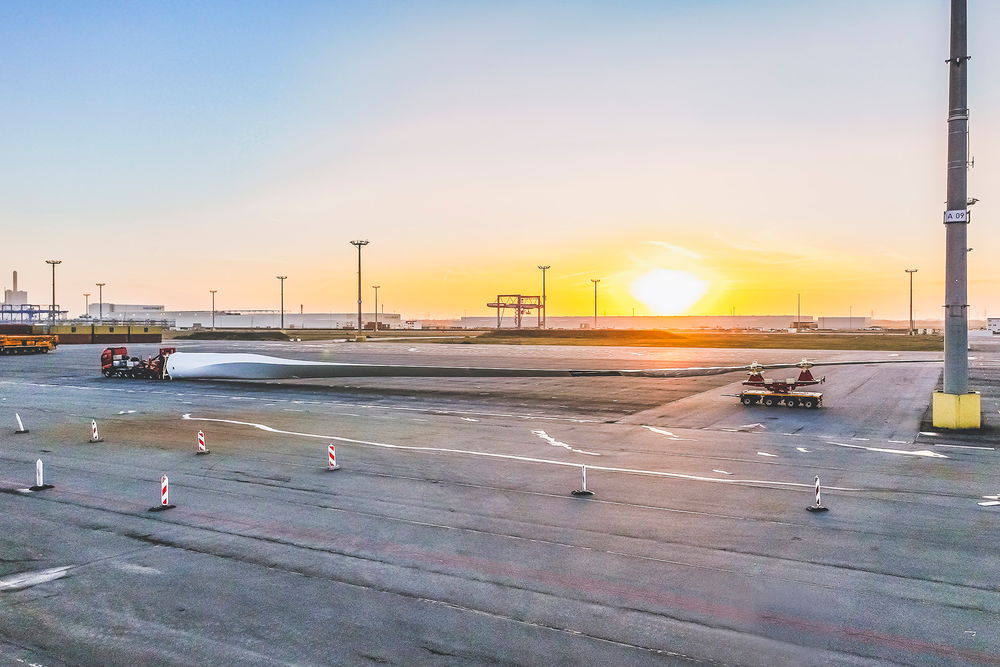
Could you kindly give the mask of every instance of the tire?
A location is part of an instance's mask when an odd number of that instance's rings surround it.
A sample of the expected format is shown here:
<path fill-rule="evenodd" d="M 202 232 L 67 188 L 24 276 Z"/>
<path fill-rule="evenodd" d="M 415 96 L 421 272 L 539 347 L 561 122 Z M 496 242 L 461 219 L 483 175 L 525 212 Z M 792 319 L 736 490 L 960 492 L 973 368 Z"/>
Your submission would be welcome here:
<path fill-rule="evenodd" d="M 113 373 L 110 369 L 106 369 L 102 371 L 103 375 L 108 378 L 112 377 Z"/>
<path fill-rule="evenodd" d="M 798 406 L 799 403 L 797 398 L 791 397 L 793 398 L 786 398 L 784 402 L 785 406 L 789 408 L 794 408 Z"/>
<path fill-rule="evenodd" d="M 741 401 L 743 405 L 753 405 L 755 402 L 753 398 L 749 396 L 745 396 L 741 398 Z"/>
<path fill-rule="evenodd" d="M 811 409 L 817 407 L 817 399 L 813 398 L 809 398 L 802 401 L 802 405 L 804 408 Z"/>
<path fill-rule="evenodd" d="M 766 406 L 770 407 L 774 405 L 775 403 L 775 399 L 771 397 L 765 397 L 762 402 Z"/>

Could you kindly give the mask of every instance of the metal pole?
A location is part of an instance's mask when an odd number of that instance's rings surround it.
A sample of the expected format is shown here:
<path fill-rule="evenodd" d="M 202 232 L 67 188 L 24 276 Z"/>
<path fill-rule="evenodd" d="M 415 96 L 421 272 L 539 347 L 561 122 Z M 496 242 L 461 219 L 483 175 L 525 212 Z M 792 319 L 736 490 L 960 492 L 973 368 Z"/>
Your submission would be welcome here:
<path fill-rule="evenodd" d="M 287 276 L 276 276 L 280 283 L 280 306 L 281 310 L 280 319 L 280 327 L 283 331 L 284 327 L 284 282 Z"/>
<path fill-rule="evenodd" d="M 362 248 L 370 242 L 366 240 L 354 240 L 349 243 L 356 246 L 358 250 L 358 274 L 357 291 L 358 297 L 357 301 L 358 311 L 358 334 L 360 335 L 363 323 L 362 322 Z"/>
<path fill-rule="evenodd" d="M 913 299 L 913 274 L 919 270 L 917 269 L 906 269 L 905 272 L 909 274 L 909 328 L 908 335 L 914 335 Z"/>
<path fill-rule="evenodd" d="M 99 322 L 103 320 L 103 287 L 107 283 L 95 283 L 99 288 Z"/>
<path fill-rule="evenodd" d="M 56 316 L 56 298 L 55 269 L 56 265 L 60 264 L 62 260 L 45 260 L 52 268 L 52 295 L 50 315 L 50 326 L 54 325 Z"/>
<path fill-rule="evenodd" d="M 216 309 L 215 296 L 218 290 L 210 290 L 212 301 L 212 330 L 214 331 L 216 328 L 216 324 L 215 320 L 216 314 Z"/>
<path fill-rule="evenodd" d="M 946 237 L 946 292 L 944 345 L 945 351 L 943 393 L 956 395 L 965 394 L 969 391 L 967 297 L 968 200 L 967 195 L 968 146 L 967 70 L 967 0 L 951 0 L 951 37 L 949 65 L 950 76 L 949 89 L 947 187 L 947 211 L 945 215 Z"/>
<path fill-rule="evenodd" d="M 546 265 L 539 265 L 538 267 L 542 272 L 542 311 L 541 324 L 540 328 L 544 329 L 547 328 L 547 306 L 546 283 L 546 271 L 552 266 Z"/>
<path fill-rule="evenodd" d="M 797 317 L 795 329 L 797 333 L 801 325 L 801 295 L 799 292 L 797 295 Z"/>
<path fill-rule="evenodd" d="M 594 285 L 594 309 L 593 328 L 597 330 L 598 324 L 598 284 L 600 281 L 600 279 L 591 279 Z"/>
<path fill-rule="evenodd" d="M 89 298 L 90 294 L 88 293 L 82 293 L 85 297 L 85 314 L 88 318 L 89 316 Z"/>
<path fill-rule="evenodd" d="M 380 287 L 379 285 L 374 285 L 373 287 L 375 295 L 374 297 L 375 319 L 375 332 L 377 333 L 379 329 L 379 324 L 378 301 L 378 291 Z"/>

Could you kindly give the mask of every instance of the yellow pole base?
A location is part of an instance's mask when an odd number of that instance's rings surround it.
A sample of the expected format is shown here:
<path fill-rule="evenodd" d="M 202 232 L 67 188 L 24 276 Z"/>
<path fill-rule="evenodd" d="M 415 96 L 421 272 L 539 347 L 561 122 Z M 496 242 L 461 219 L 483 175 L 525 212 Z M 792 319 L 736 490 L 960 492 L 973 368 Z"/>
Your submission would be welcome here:
<path fill-rule="evenodd" d="M 951 429 L 977 429 L 981 427 L 981 398 L 979 392 L 970 392 L 966 394 L 947 394 L 943 392 L 937 391 L 933 394 L 932 409 L 932 419 L 934 428 Z"/>

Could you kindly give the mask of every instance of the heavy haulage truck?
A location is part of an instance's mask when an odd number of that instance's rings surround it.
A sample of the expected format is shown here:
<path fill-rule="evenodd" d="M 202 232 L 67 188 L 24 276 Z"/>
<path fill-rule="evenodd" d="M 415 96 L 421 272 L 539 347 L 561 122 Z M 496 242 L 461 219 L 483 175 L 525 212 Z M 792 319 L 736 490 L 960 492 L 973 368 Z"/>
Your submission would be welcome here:
<path fill-rule="evenodd" d="M 101 356 L 101 364 L 103 376 L 111 378 L 157 379 L 164 379 L 165 362 L 168 356 L 177 350 L 172 347 L 161 347 L 158 354 L 144 359 L 130 356 L 126 347 L 109 347 L 104 350 Z"/>
<path fill-rule="evenodd" d="M 763 377 L 764 366 L 755 361 L 749 367 L 749 377 L 742 384 L 753 388 L 742 391 L 738 396 L 743 404 L 749 406 L 754 405 L 796 407 L 817 408 L 822 406 L 823 393 L 819 392 L 797 391 L 798 387 L 818 384 L 825 382 L 825 378 L 817 380 L 810 371 L 813 364 L 804 359 L 796 366 L 801 369 L 798 378 L 789 378 L 782 381 Z"/>

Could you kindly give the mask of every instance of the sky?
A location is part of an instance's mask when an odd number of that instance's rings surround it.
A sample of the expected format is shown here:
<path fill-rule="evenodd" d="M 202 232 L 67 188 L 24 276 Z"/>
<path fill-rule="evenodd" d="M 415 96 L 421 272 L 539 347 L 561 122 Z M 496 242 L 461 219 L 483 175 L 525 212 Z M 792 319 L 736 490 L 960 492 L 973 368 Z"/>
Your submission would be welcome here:
<path fill-rule="evenodd" d="M 165 304 L 169 310 L 209 308 L 213 288 L 220 308 L 278 308 L 280 274 L 284 276 L 288 310 L 349 312 L 356 307 L 356 251 L 348 241 L 363 237 L 366 309 L 376 283 L 386 310 L 417 318 L 491 314 L 485 304 L 501 293 L 540 294 L 540 264 L 547 265 L 549 315 L 582 315 L 593 311 L 593 278 L 599 279 L 599 312 L 622 314 L 792 314 L 800 294 L 803 314 L 907 317 L 909 268 L 915 268 L 915 316 L 939 318 L 943 299 L 948 0 L 736 0 L 316 2 L 102 2 L 6 0 L 0 8 L 0 284 L 9 288 L 12 269 L 34 304 L 50 301 L 50 259 L 57 258 L 57 300 L 77 315 L 102 281 L 106 302 Z M 1000 85 L 1000 1 L 970 0 L 971 196 L 979 198 L 970 224 L 970 313 L 1000 317 L 1000 202 Z"/>

